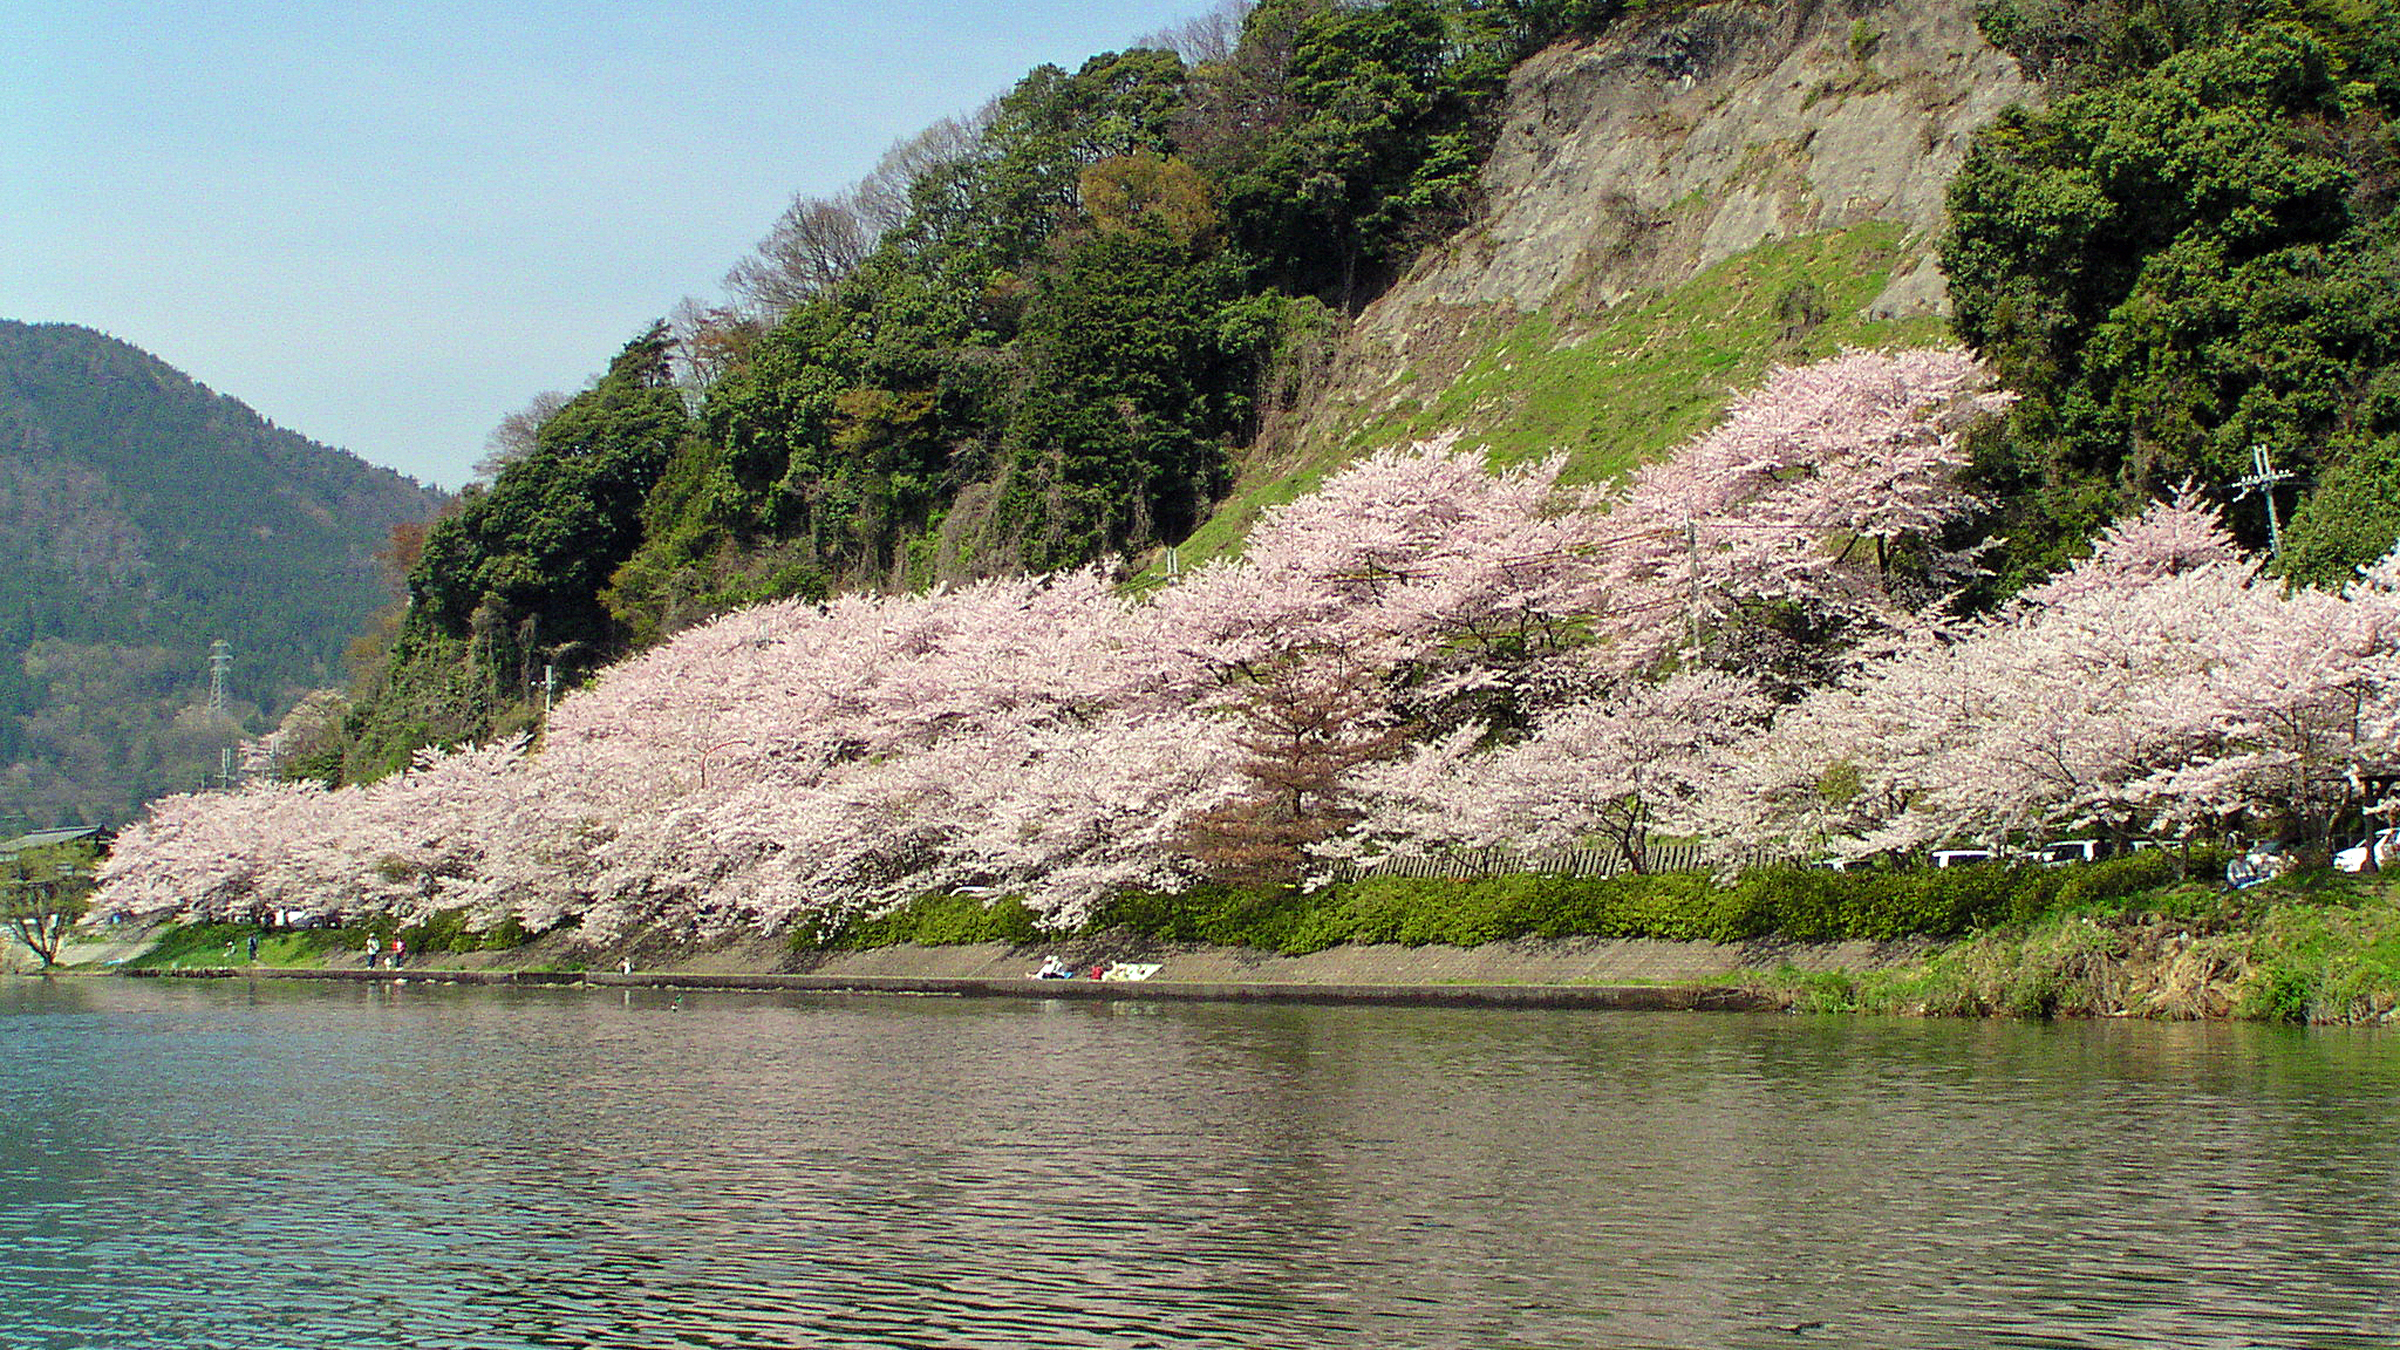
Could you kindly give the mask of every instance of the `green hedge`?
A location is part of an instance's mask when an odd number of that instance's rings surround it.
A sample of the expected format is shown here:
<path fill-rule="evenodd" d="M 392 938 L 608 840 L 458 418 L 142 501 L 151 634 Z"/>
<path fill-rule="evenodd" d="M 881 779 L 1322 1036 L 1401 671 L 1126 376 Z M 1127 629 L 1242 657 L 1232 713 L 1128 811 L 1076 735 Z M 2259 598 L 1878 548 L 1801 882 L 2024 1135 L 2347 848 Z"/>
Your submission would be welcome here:
<path fill-rule="evenodd" d="M 1006 896 L 989 902 L 970 896 L 932 892 L 884 915 L 868 918 L 844 916 L 828 928 L 795 932 L 792 945 L 798 950 L 854 950 L 912 943 L 923 945 L 964 945 L 987 942 L 1030 943 L 1041 936 L 1035 917 L 1018 896 Z"/>
<path fill-rule="evenodd" d="M 1085 931 L 1123 931 L 1163 940 L 1247 946 L 1299 954 L 1344 944 L 1473 945 L 1514 939 L 1583 936 L 1728 941 L 1774 936 L 1811 941 L 1941 936 L 2098 904 L 2179 881 L 2187 864 L 2175 854 L 2147 852 L 2092 864 L 2051 868 L 1989 864 L 1954 868 L 1840 873 L 1792 868 L 1753 869 L 1729 887 L 1692 872 L 1593 878 L 1528 873 L 1470 880 L 1373 878 L 1331 886 L 1313 894 L 1203 887 L 1179 894 L 1134 893 L 1117 897 L 1095 914 Z M 2223 860 L 2212 853 L 2191 856 L 2194 875 L 2209 875 Z"/>
<path fill-rule="evenodd" d="M 1333 885 L 1315 892 L 1204 885 L 1179 893 L 1127 892 L 1111 898 L 1074 935 L 1125 933 L 1159 940 L 1304 953 L 1346 944 L 1475 945 L 1512 939 L 1581 936 L 1727 941 L 1776 936 L 1808 941 L 1944 936 L 2091 905 L 2179 881 L 2184 863 L 2176 854 L 2147 852 L 2093 864 L 2051 868 L 1988 864 L 1942 869 L 1840 873 L 1792 868 L 1753 869 L 1728 887 L 1697 871 L 1596 878 L 1519 873 L 1471 880 L 1378 877 Z M 929 894 L 883 916 L 845 919 L 829 930 L 796 935 L 800 949 L 849 950 L 900 944 L 1030 943 L 1046 936 L 1021 899 Z M 2223 862 L 2215 853 L 2193 854 L 2189 865 L 2206 876 Z"/>
<path fill-rule="evenodd" d="M 401 928 L 398 935 L 411 953 L 460 952 L 508 949 L 523 945 L 531 936 L 512 914 L 488 930 L 474 931 L 468 927 L 467 910 L 461 908 L 438 911 L 417 924 Z"/>

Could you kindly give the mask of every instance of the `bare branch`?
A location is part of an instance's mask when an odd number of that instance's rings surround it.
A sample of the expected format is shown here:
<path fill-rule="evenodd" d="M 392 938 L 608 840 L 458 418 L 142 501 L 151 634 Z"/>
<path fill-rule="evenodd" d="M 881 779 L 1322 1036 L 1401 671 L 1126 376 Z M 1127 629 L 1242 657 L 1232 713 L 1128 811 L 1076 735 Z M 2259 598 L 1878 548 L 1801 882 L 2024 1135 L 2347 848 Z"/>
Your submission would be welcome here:
<path fill-rule="evenodd" d="M 1232 57 L 1238 45 L 1243 25 L 1254 6 L 1250 0 L 1220 0 L 1219 4 L 1204 12 L 1137 39 L 1135 46 L 1175 52 L 1189 66 L 1224 62 Z"/>
<path fill-rule="evenodd" d="M 473 466 L 474 475 L 481 480 L 493 480 L 507 465 L 525 457 L 534 449 L 539 428 L 565 406 L 572 396 L 560 391 L 545 391 L 535 394 L 525 407 L 505 416 L 487 437 L 484 455 Z"/>

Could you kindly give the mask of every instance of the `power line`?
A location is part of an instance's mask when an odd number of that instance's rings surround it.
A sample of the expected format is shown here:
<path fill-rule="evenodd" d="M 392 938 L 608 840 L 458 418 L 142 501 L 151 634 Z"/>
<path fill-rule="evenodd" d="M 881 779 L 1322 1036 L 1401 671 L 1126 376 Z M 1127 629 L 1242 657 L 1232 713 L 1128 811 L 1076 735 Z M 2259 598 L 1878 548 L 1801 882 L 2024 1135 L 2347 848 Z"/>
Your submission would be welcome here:
<path fill-rule="evenodd" d="M 2253 445 L 2252 452 L 2254 470 L 2252 474 L 2235 481 L 2240 490 L 2234 500 L 2239 500 L 2255 491 L 2263 497 L 2269 527 L 2271 560 L 2280 557 L 2280 519 L 2273 491 L 2281 484 L 2295 480 L 2301 475 L 2274 470 L 2268 450 L 2262 445 Z"/>

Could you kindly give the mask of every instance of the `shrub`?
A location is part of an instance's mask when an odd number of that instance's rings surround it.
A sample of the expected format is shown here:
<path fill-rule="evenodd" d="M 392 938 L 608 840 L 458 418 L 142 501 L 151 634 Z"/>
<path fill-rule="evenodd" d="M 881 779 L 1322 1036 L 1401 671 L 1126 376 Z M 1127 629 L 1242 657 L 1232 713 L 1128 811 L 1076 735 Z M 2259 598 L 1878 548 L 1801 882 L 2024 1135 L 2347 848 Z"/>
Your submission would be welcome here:
<path fill-rule="evenodd" d="M 1990 863 L 1956 868 L 1838 873 L 1787 867 L 1754 869 L 1728 887 L 1697 871 L 1598 878 L 1532 873 L 1469 879 L 1367 877 L 1316 890 L 1207 884 L 1181 892 L 1127 891 L 1108 899 L 1081 929 L 1085 934 L 1115 932 L 1172 942 L 1248 947 L 1299 954 L 1347 944 L 1474 946 L 1496 941 L 1581 936 L 1734 942 L 1775 935 L 1803 941 L 1886 940 L 1915 936 L 1948 937 L 1979 928 L 2026 923 L 2060 908 L 2095 907 L 2175 881 L 2184 863 L 2172 854 L 2150 852 L 2090 865 L 2056 868 Z M 1034 917 L 1013 897 L 987 905 L 972 897 L 932 894 L 881 917 L 842 921 L 830 933 L 797 935 L 798 948 L 852 949 L 899 943 L 1033 942 L 1041 936 Z M 2194 865 L 2213 868 L 2220 859 L 2211 852 L 2195 856 Z"/>
<path fill-rule="evenodd" d="M 433 913 L 416 924 L 400 928 L 398 935 L 411 953 L 455 952 L 475 949 L 480 945 L 479 936 L 468 932 L 466 924 L 466 911 L 462 909 L 447 909 Z"/>
<path fill-rule="evenodd" d="M 1916 935 L 1947 936 L 2006 919 L 2021 902 L 2039 907 L 2056 884 L 2047 872 L 1994 863 L 1945 869 L 1902 872 L 1839 873 L 1788 868 L 1754 869 L 1735 885 L 1736 904 L 1718 925 L 1718 941 L 1776 935 L 1804 941 L 1887 940 Z"/>
<path fill-rule="evenodd" d="M 1027 943 L 1039 937 L 1039 924 L 1020 896 L 1004 896 L 988 902 L 978 897 L 945 892 L 931 892 L 919 896 L 899 908 L 874 917 L 845 917 L 823 931 L 800 930 L 794 934 L 793 945 L 798 950 L 855 950 L 902 944 L 935 945 L 964 945 L 988 942 Z"/>
<path fill-rule="evenodd" d="M 1288 949 L 1310 925 L 1311 916 L 1320 903 L 1319 897 L 1289 887 L 1244 887 L 1210 884 L 1179 893 L 1126 892 L 1105 903 L 1084 927 L 1088 933 L 1116 930 L 1167 941 Z"/>
<path fill-rule="evenodd" d="M 468 911 L 463 908 L 436 911 L 416 924 L 400 928 L 397 934 L 412 953 L 449 952 L 454 953 L 505 949 L 523 945 L 531 936 L 515 916 L 508 916 L 488 930 L 476 931 L 468 927 Z"/>
<path fill-rule="evenodd" d="M 2151 850 L 2057 871 L 2061 881 L 2053 907 L 2071 909 L 2087 908 L 2120 899 L 2136 893 L 2166 887 L 2191 876 L 2216 877 L 2228 859 L 2220 848 L 2194 850 L 2187 855 L 2161 850 Z"/>

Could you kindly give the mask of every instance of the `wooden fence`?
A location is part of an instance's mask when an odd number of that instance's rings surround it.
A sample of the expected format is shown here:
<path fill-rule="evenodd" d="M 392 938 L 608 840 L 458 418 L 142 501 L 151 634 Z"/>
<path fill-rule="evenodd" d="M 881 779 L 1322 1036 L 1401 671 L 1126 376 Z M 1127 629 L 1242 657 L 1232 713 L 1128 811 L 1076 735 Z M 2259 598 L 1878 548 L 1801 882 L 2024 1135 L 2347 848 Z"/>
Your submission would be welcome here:
<path fill-rule="evenodd" d="M 1524 852 L 1502 848 L 1456 850 L 1441 854 L 1390 858 L 1365 866 L 1343 864 L 1335 869 L 1336 879 L 1351 880 L 1368 876 L 1463 879 L 1515 874 L 1536 873 L 1602 878 L 1613 877 L 1632 869 L 1622 849 L 1610 847 Z M 1693 841 L 1649 843 L 1644 849 L 1646 869 L 1651 872 L 1694 870 L 1714 866 L 1725 859 L 1711 855 L 1708 843 Z M 1746 865 L 1778 860 L 1763 853 L 1739 859 Z"/>

